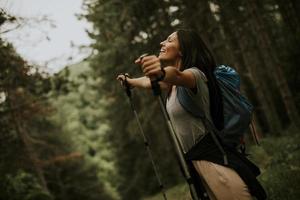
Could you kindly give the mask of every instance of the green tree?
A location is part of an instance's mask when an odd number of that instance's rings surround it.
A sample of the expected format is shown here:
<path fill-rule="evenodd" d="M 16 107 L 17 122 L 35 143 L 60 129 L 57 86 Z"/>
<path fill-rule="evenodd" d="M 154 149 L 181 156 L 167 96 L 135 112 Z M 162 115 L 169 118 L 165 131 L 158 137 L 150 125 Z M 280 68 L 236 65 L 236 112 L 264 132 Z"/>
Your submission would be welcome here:
<path fill-rule="evenodd" d="M 12 45 L 4 41 L 0 38 L 0 98 L 0 143 L 1 147 L 0 156 L 0 199 L 14 200 L 25 199 L 31 200 L 38 199 L 42 200 L 55 199 L 115 199 L 106 189 L 104 181 L 99 179 L 97 165 L 82 154 L 71 139 L 73 134 L 64 132 L 64 124 L 56 123 L 50 118 L 55 112 L 56 107 L 53 102 L 58 95 L 65 95 L 73 89 L 65 76 L 61 76 L 51 77 L 47 74 L 39 71 L 37 67 L 33 67 L 17 54 Z M 7 13 L 0 12 L 1 26 L 8 18 Z"/>

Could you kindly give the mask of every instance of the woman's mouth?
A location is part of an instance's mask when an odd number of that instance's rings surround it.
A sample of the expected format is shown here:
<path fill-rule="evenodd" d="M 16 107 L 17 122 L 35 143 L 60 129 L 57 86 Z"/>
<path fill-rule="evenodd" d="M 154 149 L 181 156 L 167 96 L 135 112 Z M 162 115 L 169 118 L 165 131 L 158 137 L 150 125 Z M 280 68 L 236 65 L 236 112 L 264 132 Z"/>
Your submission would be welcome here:
<path fill-rule="evenodd" d="M 164 49 L 160 49 L 160 53 L 165 53 L 167 51 Z"/>

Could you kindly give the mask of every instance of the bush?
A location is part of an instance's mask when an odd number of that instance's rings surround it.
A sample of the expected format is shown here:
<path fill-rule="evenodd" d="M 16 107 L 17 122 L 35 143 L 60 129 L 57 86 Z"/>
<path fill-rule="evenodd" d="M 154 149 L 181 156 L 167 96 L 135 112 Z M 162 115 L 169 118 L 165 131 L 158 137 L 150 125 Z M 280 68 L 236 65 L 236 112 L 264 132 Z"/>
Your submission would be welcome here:
<path fill-rule="evenodd" d="M 49 193 L 43 189 L 41 185 L 38 183 L 37 178 L 33 175 L 22 170 L 19 170 L 16 175 L 6 175 L 6 178 L 2 184 L 3 189 L 1 193 L 1 197 L 5 197 L 2 199 L 9 200 L 51 200 L 53 199 Z"/>
<path fill-rule="evenodd" d="M 293 136 L 287 136 L 275 138 L 267 138 L 261 141 L 261 147 L 253 146 L 250 151 L 252 156 L 252 160 L 260 166 L 262 173 L 259 179 L 262 184 L 266 190 L 268 195 L 268 199 L 277 200 L 283 200 L 281 199 L 290 200 L 295 200 L 299 199 L 300 195 L 300 138 L 298 134 Z"/>

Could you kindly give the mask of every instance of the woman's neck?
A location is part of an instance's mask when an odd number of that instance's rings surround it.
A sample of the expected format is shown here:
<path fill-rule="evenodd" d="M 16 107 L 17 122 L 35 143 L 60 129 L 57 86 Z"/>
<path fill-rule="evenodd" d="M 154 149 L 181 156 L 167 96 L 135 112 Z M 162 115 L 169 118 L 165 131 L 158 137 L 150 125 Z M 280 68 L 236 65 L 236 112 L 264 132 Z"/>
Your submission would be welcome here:
<path fill-rule="evenodd" d="M 171 66 L 172 66 L 178 69 L 179 71 L 181 67 L 181 59 L 176 59 L 174 60 L 166 60 L 168 61 L 161 60 L 162 67 Z"/>

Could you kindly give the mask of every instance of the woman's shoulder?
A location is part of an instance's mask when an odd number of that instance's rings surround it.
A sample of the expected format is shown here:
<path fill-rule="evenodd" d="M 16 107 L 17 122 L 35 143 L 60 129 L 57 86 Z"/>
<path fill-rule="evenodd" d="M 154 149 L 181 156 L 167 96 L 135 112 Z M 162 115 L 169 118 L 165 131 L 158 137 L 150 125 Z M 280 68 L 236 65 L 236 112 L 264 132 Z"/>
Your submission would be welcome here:
<path fill-rule="evenodd" d="M 190 67 L 192 68 L 185 69 L 193 73 L 194 76 L 197 81 L 203 81 L 207 82 L 207 79 L 205 75 L 199 68 L 195 67 Z"/>
<path fill-rule="evenodd" d="M 207 82 L 208 81 L 205 75 L 199 68 L 195 67 L 190 67 L 192 68 L 185 69 L 192 73 L 195 79 L 196 83 L 196 87 L 192 89 L 188 88 L 186 88 L 187 94 L 192 97 L 197 99 L 200 98 L 202 99 L 203 98 L 208 95 L 208 91 Z"/>

